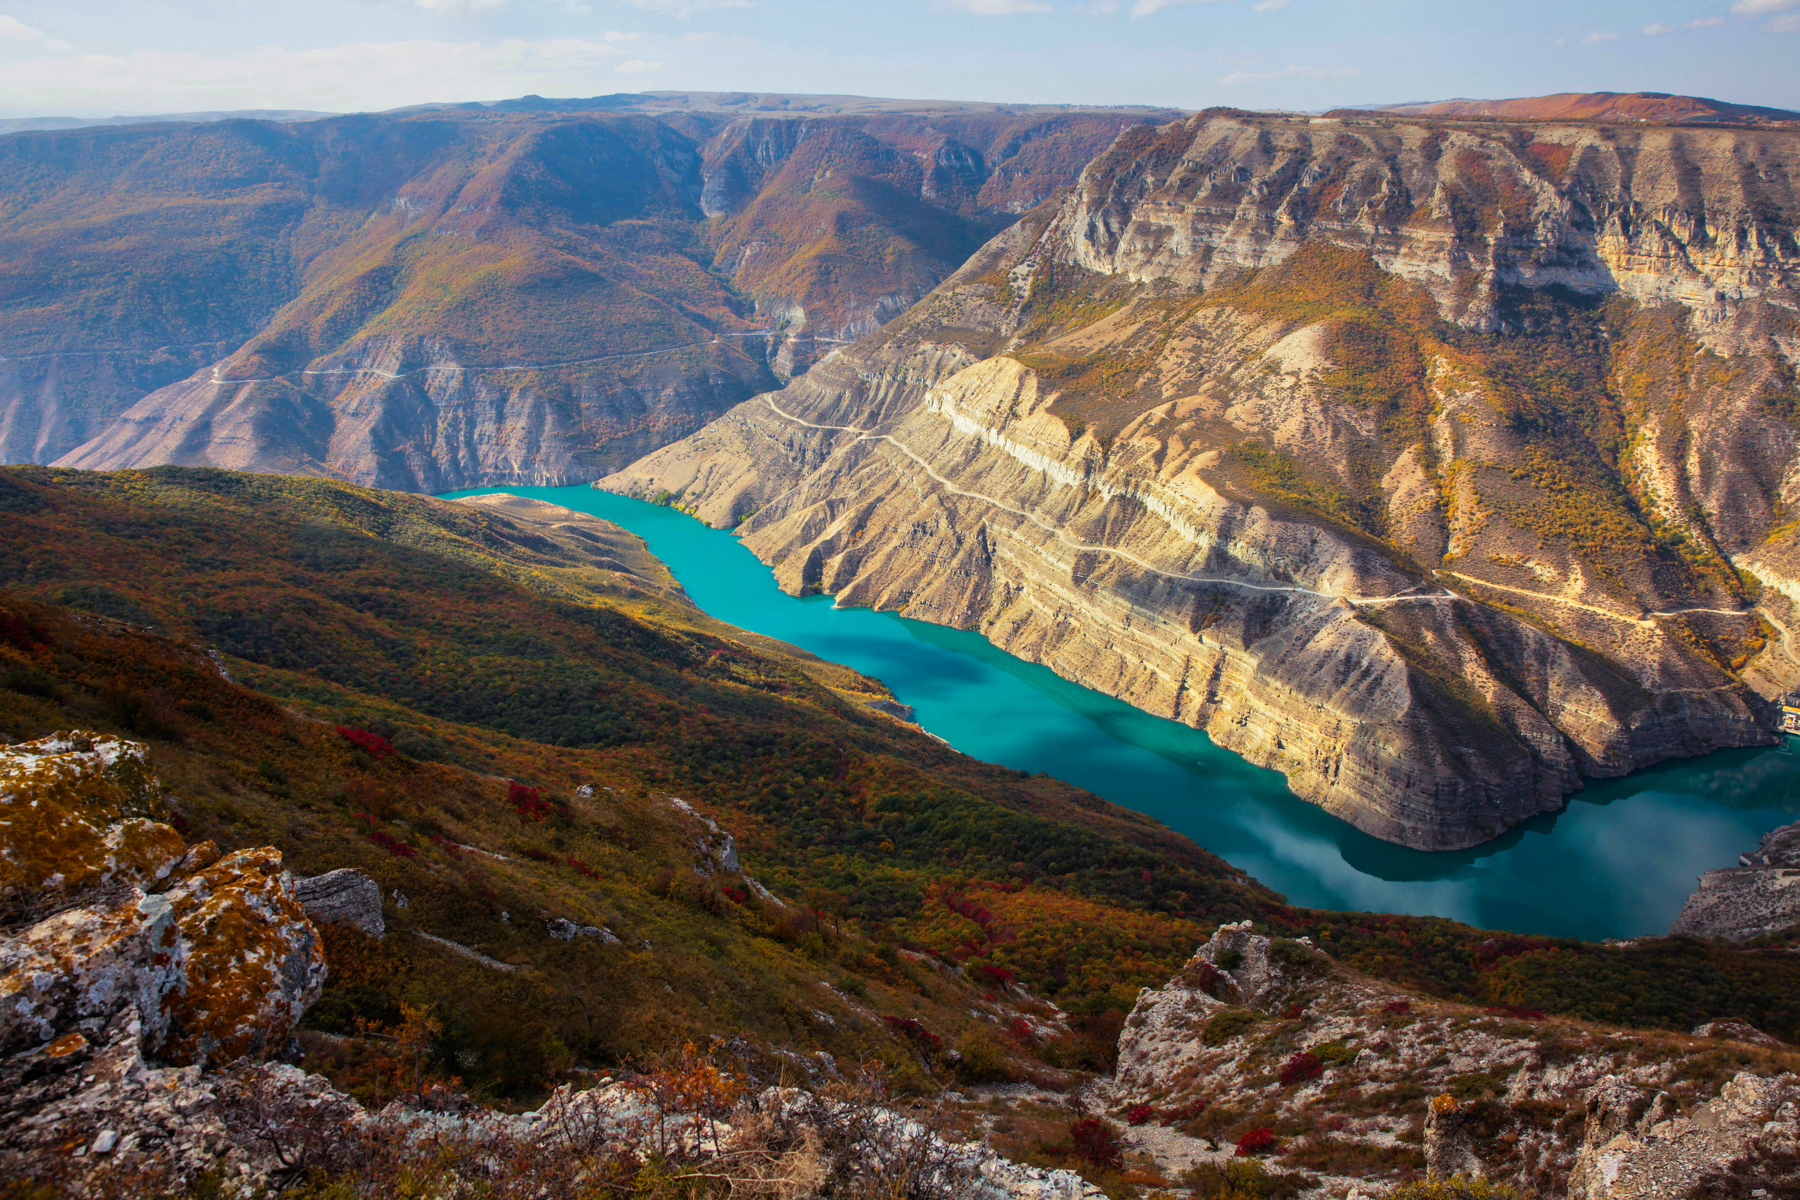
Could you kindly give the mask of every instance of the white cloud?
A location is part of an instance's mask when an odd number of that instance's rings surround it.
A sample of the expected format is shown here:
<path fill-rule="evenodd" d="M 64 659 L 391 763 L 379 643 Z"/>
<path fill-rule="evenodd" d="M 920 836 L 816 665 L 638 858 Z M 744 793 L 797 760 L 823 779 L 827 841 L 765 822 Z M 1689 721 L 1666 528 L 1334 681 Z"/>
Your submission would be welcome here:
<path fill-rule="evenodd" d="M 455 18 L 471 18 L 498 11 L 505 6 L 507 0 L 414 0 L 415 6 L 437 16 Z"/>
<path fill-rule="evenodd" d="M 1326 68 L 1313 66 L 1290 65 L 1278 70 L 1266 72 L 1237 71 L 1218 80 L 1224 85 L 1298 78 L 1315 79 L 1342 78 L 1356 75 L 1361 72 L 1355 67 Z"/>
<path fill-rule="evenodd" d="M 53 51 L 70 51 L 75 48 L 65 42 L 49 37 L 41 30 L 27 25 L 9 16 L 0 15 L 0 39 L 11 39 L 36 42 Z"/>
<path fill-rule="evenodd" d="M 606 42 L 613 43 L 635 40 L 642 36 L 638 33 L 633 32 L 607 31 L 603 36 Z"/>
<path fill-rule="evenodd" d="M 1800 14 L 1787 14 L 1775 17 L 1765 28 L 1768 32 L 1777 33 L 1785 33 L 1800 32 Z"/>
<path fill-rule="evenodd" d="M 1145 16 L 1177 6 L 1188 4 L 1217 2 L 1215 0 L 1135 0 L 1130 10 L 1130 17 L 1137 18 Z"/>
<path fill-rule="evenodd" d="M 1251 6 L 1255 12 L 1272 12 L 1284 9 L 1289 6 L 1290 0 L 1259 0 Z"/>
<path fill-rule="evenodd" d="M 1712 28 L 1726 25 L 1726 18 L 1722 16 L 1711 16 L 1713 17 L 1697 18 L 1686 23 L 1686 28 L 1693 29 Z"/>
<path fill-rule="evenodd" d="M 426 40 L 346 44 L 302 50 L 269 46 L 216 55 L 190 51 L 142 50 L 120 55 L 80 54 L 10 63 L 0 74 L 0 110 L 114 114 L 250 108 L 290 108 L 335 111 L 372 111 L 429 101 L 464 101 L 523 95 L 589 95 L 605 91 L 612 67 L 626 52 L 604 41 L 571 38 L 534 41 L 510 39 L 493 42 Z"/>
<path fill-rule="evenodd" d="M 1736 0 L 1730 10 L 1732 14 L 1742 16 L 1752 16 L 1783 11 L 1800 6 L 1800 0 Z"/>
<path fill-rule="evenodd" d="M 697 12 L 718 9 L 746 9 L 755 7 L 754 0 L 626 0 L 626 2 L 639 9 L 655 12 L 685 20 Z"/>
<path fill-rule="evenodd" d="M 1602 44 L 1619 40 L 1621 35 L 1615 32 L 1597 32 L 1582 38 L 1583 44 L 1594 45 Z"/>
<path fill-rule="evenodd" d="M 978 15 L 1003 16 L 1039 13 L 1051 11 L 1051 5 L 1033 0 L 944 0 L 948 7 L 962 9 Z"/>
<path fill-rule="evenodd" d="M 1641 31 L 1642 35 L 1651 36 L 1661 35 L 1676 31 L 1676 26 L 1662 23 L 1653 23 L 1644 27 Z"/>
<path fill-rule="evenodd" d="M 664 66 L 663 62 L 638 59 L 633 59 L 620 64 L 614 68 L 617 74 L 641 74 L 657 70 Z"/>
<path fill-rule="evenodd" d="M 697 42 L 715 39 L 720 36 L 717 32 L 707 31 L 691 31 L 682 34 L 680 40 L 688 42 Z"/>

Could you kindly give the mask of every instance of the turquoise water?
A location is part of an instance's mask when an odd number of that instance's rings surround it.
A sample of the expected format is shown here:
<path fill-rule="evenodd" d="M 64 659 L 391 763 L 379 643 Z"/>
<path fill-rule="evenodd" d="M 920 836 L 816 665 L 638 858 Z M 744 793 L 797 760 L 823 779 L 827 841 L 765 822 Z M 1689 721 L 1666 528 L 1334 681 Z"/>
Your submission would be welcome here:
<path fill-rule="evenodd" d="M 674 511 L 583 487 L 499 489 L 604 517 L 640 534 L 703 609 L 726 622 L 795 644 L 882 680 L 929 731 L 976 758 L 1057 776 L 1166 823 L 1303 906 L 1443 915 L 1488 928 L 1595 939 L 1665 932 L 1701 871 L 1731 864 L 1768 829 L 1800 819 L 1800 754 L 1784 747 L 1720 753 L 1590 785 L 1560 814 L 1537 818 L 1474 850 L 1429 854 L 1380 842 L 1292 796 L 1279 774 L 1253 766 L 1194 729 L 1143 712 L 1001 652 L 978 635 L 863 609 L 837 608 L 828 597 L 793 598 L 779 591 L 769 570 L 731 536 Z"/>

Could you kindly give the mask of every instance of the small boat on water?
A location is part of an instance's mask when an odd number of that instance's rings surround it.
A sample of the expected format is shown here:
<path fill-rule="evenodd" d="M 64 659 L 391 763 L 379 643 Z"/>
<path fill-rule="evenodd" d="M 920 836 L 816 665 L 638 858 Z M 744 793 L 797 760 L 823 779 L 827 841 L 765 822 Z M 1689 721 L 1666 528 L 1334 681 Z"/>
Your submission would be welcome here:
<path fill-rule="evenodd" d="M 1781 698 L 1781 731 L 1800 737 L 1800 693 L 1788 693 Z"/>

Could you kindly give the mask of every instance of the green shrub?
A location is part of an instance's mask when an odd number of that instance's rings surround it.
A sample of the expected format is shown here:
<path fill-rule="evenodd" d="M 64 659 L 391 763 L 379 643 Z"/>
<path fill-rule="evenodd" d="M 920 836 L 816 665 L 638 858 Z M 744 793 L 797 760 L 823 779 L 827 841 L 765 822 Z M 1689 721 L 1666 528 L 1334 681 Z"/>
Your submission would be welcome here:
<path fill-rule="evenodd" d="M 1210 1047 L 1220 1045 L 1245 1031 L 1261 1019 L 1260 1015 L 1250 1010 L 1238 1008 L 1227 1008 L 1214 1015 L 1209 1021 L 1203 1033 L 1203 1042 Z"/>
<path fill-rule="evenodd" d="M 1198 1200 L 1290 1200 L 1319 1185 L 1317 1179 L 1300 1173 L 1271 1171 L 1261 1162 L 1252 1158 L 1231 1158 L 1223 1161 L 1198 1164 L 1183 1174 L 1180 1183 Z"/>
<path fill-rule="evenodd" d="M 998 1040 L 985 1029 L 975 1029 L 964 1035 L 955 1044 L 959 1057 L 955 1070 L 959 1078 L 968 1083 L 1009 1082 L 1016 1076 L 1010 1058 Z"/>
<path fill-rule="evenodd" d="M 1234 948 L 1227 948 L 1217 953 L 1214 957 L 1215 964 L 1220 968 L 1227 971 L 1235 970 L 1242 964 L 1243 956 L 1241 950 Z"/>
<path fill-rule="evenodd" d="M 1459 1176 L 1446 1180 L 1421 1180 L 1400 1185 L 1388 1193 L 1387 1200 L 1517 1200 L 1518 1193 L 1511 1186 L 1482 1179 L 1465 1179 Z"/>

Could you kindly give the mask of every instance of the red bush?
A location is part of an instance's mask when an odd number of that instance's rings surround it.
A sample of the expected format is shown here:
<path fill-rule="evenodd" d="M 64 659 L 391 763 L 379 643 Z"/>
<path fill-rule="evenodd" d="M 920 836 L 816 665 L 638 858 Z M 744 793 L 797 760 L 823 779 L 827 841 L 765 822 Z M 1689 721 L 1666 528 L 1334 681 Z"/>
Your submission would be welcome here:
<path fill-rule="evenodd" d="M 1291 1056 L 1284 1065 L 1279 1076 L 1281 1084 L 1292 1085 L 1318 1077 L 1322 1072 L 1324 1066 L 1318 1057 L 1308 1051 L 1301 1051 Z"/>
<path fill-rule="evenodd" d="M 942 1049 L 942 1039 L 933 1033 L 916 1019 L 884 1015 L 883 1020 L 891 1028 L 917 1042 L 934 1052 Z"/>
<path fill-rule="evenodd" d="M 40 644 L 49 645 L 50 641 L 48 634 L 41 626 L 10 613 L 0 612 L 0 639 L 5 641 L 23 650 L 30 650 Z"/>
<path fill-rule="evenodd" d="M 552 812 L 552 805 L 541 797 L 542 788 L 524 786 L 515 781 L 509 781 L 509 801 L 521 819 L 537 822 L 545 820 Z"/>
<path fill-rule="evenodd" d="M 1070 1144 L 1075 1155 L 1094 1166 L 1104 1168 L 1116 1168 L 1122 1163 L 1122 1149 L 1117 1135 L 1109 1125 L 1097 1118 L 1087 1117 L 1073 1122 L 1069 1129 Z"/>
<path fill-rule="evenodd" d="M 1546 1020 L 1545 1014 L 1537 1010 L 1513 1006 L 1494 1006 L 1486 1009 L 1487 1014 L 1499 1015 L 1521 1020 Z"/>
<path fill-rule="evenodd" d="M 1277 1138 L 1271 1129 L 1259 1128 L 1244 1134 L 1235 1145 L 1235 1156 L 1246 1157 L 1263 1154 L 1272 1151 L 1277 1146 Z"/>
<path fill-rule="evenodd" d="M 1406 1015 L 1410 1013 L 1411 1007 L 1410 1001 L 1402 999 L 1391 1002 L 1384 1006 L 1382 1012 L 1397 1015 Z"/>
<path fill-rule="evenodd" d="M 1014 973 L 1009 969 L 987 962 L 970 963 L 968 969 L 970 975 L 992 987 L 1004 987 L 1013 981 Z"/>
<path fill-rule="evenodd" d="M 335 731 L 356 747 L 364 751 L 377 761 L 398 753 L 390 742 L 381 736 L 368 731 L 346 726 L 336 726 Z"/>
<path fill-rule="evenodd" d="M 575 856 L 566 856 L 565 861 L 568 866 L 584 876 L 593 879 L 598 879 L 599 875 L 595 868 Z M 731 889 L 726 889 L 728 893 Z"/>
<path fill-rule="evenodd" d="M 1141 1103 L 1132 1106 L 1125 1111 L 1125 1118 L 1127 1123 L 1133 1126 L 1140 1126 L 1150 1121 L 1155 1115 L 1155 1109 L 1149 1104 Z"/>
<path fill-rule="evenodd" d="M 367 835 L 370 840 L 386 849 L 395 857 L 412 858 L 417 856 L 417 850 L 393 837 L 384 830 L 374 829 Z"/>

